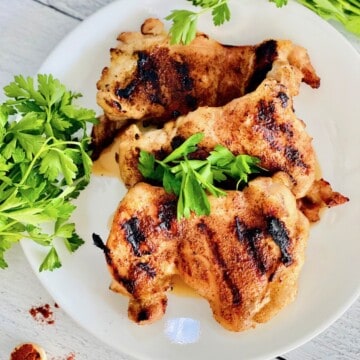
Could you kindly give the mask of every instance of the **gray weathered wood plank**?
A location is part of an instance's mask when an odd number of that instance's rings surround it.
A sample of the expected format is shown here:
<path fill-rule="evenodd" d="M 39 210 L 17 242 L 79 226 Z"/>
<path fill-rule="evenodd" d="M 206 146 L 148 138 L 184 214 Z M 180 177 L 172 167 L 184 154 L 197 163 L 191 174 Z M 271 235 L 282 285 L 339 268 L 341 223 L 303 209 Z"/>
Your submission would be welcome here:
<path fill-rule="evenodd" d="M 76 1 L 78 0 L 60 0 L 62 1 L 54 0 L 35 0 L 52 7 L 72 16 L 81 19 L 83 19 L 90 15 L 102 7 L 113 1 L 114 0 L 94 0 L 90 1 L 82 0 Z"/>

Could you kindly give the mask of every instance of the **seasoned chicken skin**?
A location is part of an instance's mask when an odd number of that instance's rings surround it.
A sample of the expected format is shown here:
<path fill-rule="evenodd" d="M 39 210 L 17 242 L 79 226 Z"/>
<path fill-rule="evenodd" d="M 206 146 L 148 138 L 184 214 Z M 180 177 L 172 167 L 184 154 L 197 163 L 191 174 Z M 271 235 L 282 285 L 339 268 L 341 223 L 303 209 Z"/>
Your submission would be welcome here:
<path fill-rule="evenodd" d="M 310 189 L 304 197 L 298 200 L 298 206 L 301 211 L 306 215 L 310 222 L 316 222 L 320 220 L 320 216 L 321 212 L 324 208 L 330 208 L 336 206 L 341 205 L 349 201 L 349 198 L 345 196 L 340 193 L 333 190 L 329 182 L 323 179 L 316 179 Z"/>
<path fill-rule="evenodd" d="M 257 45 L 239 46 L 223 45 L 200 32 L 190 45 L 171 45 L 169 36 L 160 20 L 156 19 L 147 19 L 141 27 L 141 32 L 125 32 L 120 34 L 118 46 L 110 50 L 111 60 L 109 66 L 105 67 L 97 84 L 97 102 L 104 111 L 100 124 L 95 126 L 92 135 L 96 157 L 103 147 L 109 144 L 117 130 L 131 119 L 140 120 L 149 120 L 153 123 L 159 124 L 185 114 L 201 106 L 221 106 L 232 100 L 256 89 L 273 65 L 274 61 L 285 61 L 300 70 L 302 80 L 314 87 L 319 87 L 320 81 L 311 64 L 306 50 L 286 40 L 267 40 Z"/>
<path fill-rule="evenodd" d="M 275 62 L 272 70 L 256 90 L 221 107 L 202 107 L 188 114 L 166 124 L 162 129 L 146 130 L 142 131 L 138 125 L 133 124 L 124 130 L 120 137 L 119 148 L 119 165 L 121 177 L 126 186 L 130 187 L 143 179 L 138 169 L 139 150 L 144 150 L 152 153 L 158 158 L 164 157 L 183 141 L 195 133 L 201 132 L 205 135 L 199 146 L 197 157 L 202 158 L 206 157 L 215 146 L 220 144 L 226 147 L 235 154 L 246 154 L 260 158 L 261 166 L 273 173 L 280 171 L 286 172 L 291 178 L 290 187 L 297 198 L 303 197 L 311 186 L 315 178 L 315 154 L 312 145 L 312 138 L 306 133 L 304 123 L 294 115 L 292 97 L 297 94 L 301 78 L 301 71 L 285 63 Z"/>
<path fill-rule="evenodd" d="M 216 320 L 225 328 L 234 331 L 241 331 L 267 321 L 295 298 L 299 273 L 304 261 L 304 253 L 308 236 L 309 222 L 297 208 L 295 198 L 288 188 L 281 182 L 282 176 L 256 178 L 242 191 L 229 191 L 226 196 L 217 198 L 210 196 L 211 212 L 210 216 L 197 216 L 192 213 L 189 219 L 176 220 L 176 198 L 162 189 L 141 182 L 131 188 L 117 209 L 105 249 L 108 267 L 113 277 L 112 289 L 130 297 L 128 312 L 130 318 L 139 324 L 151 323 L 161 318 L 165 312 L 167 303 L 167 291 L 171 287 L 173 275 L 177 275 L 200 295 L 208 300 Z"/>

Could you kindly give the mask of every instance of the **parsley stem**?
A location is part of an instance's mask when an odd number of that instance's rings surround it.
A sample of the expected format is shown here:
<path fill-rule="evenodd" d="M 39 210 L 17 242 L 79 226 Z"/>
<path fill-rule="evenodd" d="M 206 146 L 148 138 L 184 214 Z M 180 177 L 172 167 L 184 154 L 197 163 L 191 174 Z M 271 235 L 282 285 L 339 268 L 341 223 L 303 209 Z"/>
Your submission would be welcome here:
<path fill-rule="evenodd" d="M 19 183 L 15 189 L 17 191 L 19 187 L 25 183 L 28 177 L 32 171 L 36 163 L 41 155 L 45 150 L 49 142 L 55 138 L 52 137 L 48 137 L 42 145 L 38 152 L 35 154 L 30 164 L 27 169 L 27 170 Z"/>
<path fill-rule="evenodd" d="M 11 205 L 12 202 L 17 195 L 20 187 L 25 183 L 28 177 L 32 171 L 34 166 L 41 154 L 44 150 L 47 144 L 52 138 L 48 138 L 42 145 L 38 152 L 36 153 L 28 167 L 20 182 L 16 184 L 14 184 L 14 189 L 13 191 L 0 207 L 0 211 L 8 209 L 9 204 Z M 12 208 L 13 206 L 9 207 Z"/>
<path fill-rule="evenodd" d="M 222 0 L 217 3 L 211 6 L 206 9 L 203 10 L 202 13 L 207 11 L 208 10 L 212 10 L 221 6 L 225 4 L 227 4 L 228 0 Z"/>
<path fill-rule="evenodd" d="M 27 231 L 25 231 L 19 233 L 19 240 L 24 239 L 29 239 L 33 240 L 38 243 L 44 246 L 49 246 L 51 245 L 51 241 L 53 240 L 55 235 L 53 234 L 47 234 L 49 235 L 45 237 L 43 236 L 39 236 L 37 237 L 33 234 L 30 235 Z M 1 230 L 0 235 L 1 236 L 13 236 L 13 232 L 2 232 Z M 42 235 L 44 234 L 43 232 Z"/>
<path fill-rule="evenodd" d="M 34 156 L 26 171 L 21 180 L 18 184 L 14 184 L 14 189 L 13 191 L 0 207 L 0 211 L 2 210 L 6 210 L 18 193 L 20 187 L 25 184 L 34 167 L 38 160 L 44 152 L 46 152 L 50 149 L 57 151 L 62 151 L 55 147 L 61 145 L 67 146 L 70 145 L 81 147 L 79 143 L 75 141 L 59 141 L 53 144 L 48 145 L 52 141 L 57 140 L 53 136 L 47 138 L 39 150 Z"/>
<path fill-rule="evenodd" d="M 0 234 L 6 234 L 3 231 L 7 229 L 8 228 L 9 228 L 18 223 L 19 222 L 15 220 L 13 221 L 8 223 L 1 228 Z M 0 214 L 2 214 L 1 211 Z"/>

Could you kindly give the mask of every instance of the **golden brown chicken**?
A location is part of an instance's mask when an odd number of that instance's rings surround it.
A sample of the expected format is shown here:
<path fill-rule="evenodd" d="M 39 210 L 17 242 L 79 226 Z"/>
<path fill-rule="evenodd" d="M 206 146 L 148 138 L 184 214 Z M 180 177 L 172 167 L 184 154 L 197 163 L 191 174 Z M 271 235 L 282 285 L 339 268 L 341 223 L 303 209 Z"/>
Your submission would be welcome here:
<path fill-rule="evenodd" d="M 329 182 L 323 179 L 316 179 L 311 187 L 307 193 L 304 197 L 298 200 L 298 205 L 299 209 L 303 212 L 310 222 L 316 222 L 320 220 L 321 215 L 321 211 L 326 208 L 330 208 L 339 205 L 341 205 L 349 201 L 349 198 L 333 190 Z"/>
<path fill-rule="evenodd" d="M 198 157 L 206 157 L 215 146 L 220 144 L 226 147 L 235 154 L 246 154 L 260 158 L 262 166 L 271 172 L 284 171 L 290 176 L 291 182 L 290 187 L 297 198 L 303 197 L 310 188 L 315 178 L 315 169 L 316 161 L 311 137 L 306 133 L 304 123 L 294 115 L 292 97 L 297 94 L 302 72 L 286 63 L 275 62 L 272 70 L 256 90 L 221 107 L 201 107 L 185 116 L 180 117 L 175 121 L 167 122 L 163 128 L 147 131 L 143 131 L 135 124 L 130 125 L 120 137 L 119 154 L 119 164 L 121 176 L 126 186 L 130 187 L 143 179 L 137 167 L 139 154 L 139 150 L 145 150 L 152 153 L 158 158 L 164 157 L 183 141 L 195 133 L 201 132 L 205 135 L 199 146 Z"/>
<path fill-rule="evenodd" d="M 104 111 L 100 124 L 95 126 L 92 135 L 96 157 L 102 148 L 111 142 L 117 130 L 127 123 L 129 119 L 146 120 L 159 124 L 185 114 L 201 106 L 221 106 L 232 100 L 256 89 L 276 60 L 285 61 L 300 70 L 302 79 L 313 87 L 318 87 L 320 81 L 311 64 L 306 50 L 290 41 L 267 40 L 257 45 L 239 46 L 223 45 L 200 32 L 190 45 L 170 45 L 170 38 L 159 19 L 147 19 L 141 27 L 141 32 L 125 32 L 118 35 L 119 45 L 111 50 L 111 61 L 109 66 L 105 67 L 97 84 L 97 102 Z"/>
<path fill-rule="evenodd" d="M 161 318 L 165 312 L 167 303 L 167 290 L 171 287 L 173 276 L 177 275 L 200 295 L 208 300 L 216 320 L 228 330 L 241 331 L 268 320 L 295 298 L 299 273 L 304 261 L 304 253 L 308 236 L 309 222 L 297 208 L 294 196 L 282 182 L 284 175 L 254 179 L 244 191 L 229 191 L 226 196 L 217 198 L 210 196 L 211 212 L 210 216 L 197 216 L 192 213 L 189 219 L 176 220 L 176 198 L 161 188 L 142 183 L 135 185 L 122 200 L 116 212 L 105 249 L 108 267 L 114 280 L 111 289 L 130 297 L 128 315 L 134 321 L 141 324 L 151 323 Z"/>

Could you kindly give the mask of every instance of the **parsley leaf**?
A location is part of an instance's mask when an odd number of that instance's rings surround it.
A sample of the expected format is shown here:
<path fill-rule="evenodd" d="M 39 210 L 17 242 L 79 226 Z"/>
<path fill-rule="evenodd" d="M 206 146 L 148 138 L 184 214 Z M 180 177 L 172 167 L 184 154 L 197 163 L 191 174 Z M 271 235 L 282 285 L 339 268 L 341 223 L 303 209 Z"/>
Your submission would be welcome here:
<path fill-rule="evenodd" d="M 222 2 L 217 6 L 212 9 L 212 14 L 213 22 L 215 26 L 219 26 L 230 20 L 231 15 L 230 10 L 227 3 L 226 2 Z"/>
<path fill-rule="evenodd" d="M 214 175 L 216 180 L 221 181 L 225 180 L 229 176 L 237 180 L 236 188 L 238 189 L 240 185 L 247 183 L 249 175 L 259 173 L 263 169 L 259 166 L 260 160 L 259 158 L 250 156 L 245 154 L 236 156 L 231 153 L 228 149 L 218 144 L 210 154 L 212 154 L 207 158 L 214 170 Z"/>
<path fill-rule="evenodd" d="M 180 44 L 178 43 L 188 44 L 195 38 L 198 18 L 200 14 L 192 11 L 184 10 L 173 10 L 170 15 L 166 16 L 166 20 L 172 20 L 173 24 L 169 32 L 171 39 L 170 43 L 173 44 Z"/>
<path fill-rule="evenodd" d="M 39 270 L 40 272 L 44 270 L 49 270 L 51 271 L 57 268 L 60 268 L 61 266 L 62 265 L 55 247 L 51 247 L 51 248 L 44 260 L 40 266 Z"/>
<path fill-rule="evenodd" d="M 8 99 L 0 107 L 0 269 L 9 266 L 5 260 L 5 253 L 15 243 L 26 237 L 41 245 L 50 248 L 39 268 L 40 271 L 53 270 L 62 265 L 54 243 L 54 238 L 61 238 L 69 252 L 75 252 L 84 242 L 76 233 L 74 224 L 68 221 L 75 208 L 71 202 L 89 182 L 92 164 L 90 156 L 90 138 L 87 133 L 87 126 L 97 121 L 93 110 L 76 107 L 72 101 L 81 95 L 67 90 L 63 84 L 51 75 L 39 74 L 36 79 L 30 77 L 16 76 L 12 82 L 3 89 Z"/>
<path fill-rule="evenodd" d="M 307 7 L 318 15 L 326 20 L 334 20 L 341 23 L 347 30 L 359 36 L 360 36 L 360 2 L 357 0 L 297 0 L 298 2 Z"/>
<path fill-rule="evenodd" d="M 288 1 L 289 0 L 268 0 L 271 2 L 275 3 L 275 4 L 277 7 L 281 7 L 285 5 L 287 5 Z"/>
<path fill-rule="evenodd" d="M 186 156 L 190 153 L 196 151 L 197 147 L 196 145 L 203 139 L 204 135 L 203 133 L 196 133 L 190 137 L 186 140 L 162 161 L 164 163 L 172 162 Z"/>
<path fill-rule="evenodd" d="M 226 21 L 230 21 L 230 10 L 228 6 L 228 0 L 187 0 L 195 6 L 202 8 L 198 12 L 187 10 L 174 10 L 164 19 L 173 21 L 169 33 L 171 38 L 170 43 L 173 44 L 188 44 L 195 38 L 196 34 L 198 18 L 206 12 L 211 12 L 214 25 L 218 26 L 223 24 Z"/>
<path fill-rule="evenodd" d="M 163 160 L 159 160 L 155 159 L 154 155 L 142 150 L 140 152 L 138 168 L 144 178 L 162 184 L 166 192 L 175 194 L 178 198 L 177 209 L 177 215 L 178 219 L 189 217 L 192 211 L 199 215 L 209 215 L 211 211 L 207 193 L 211 194 L 217 197 L 226 195 L 225 191 L 215 185 L 214 182 L 220 183 L 228 179 L 234 179 L 236 182 L 236 188 L 247 183 L 250 175 L 259 173 L 266 170 L 259 166 L 260 161 L 258 158 L 247 155 L 233 155 L 225 146 L 217 145 L 215 148 L 205 160 L 188 159 L 188 156 L 197 150 L 197 146 L 204 137 L 204 133 L 196 133 L 186 140 Z"/>
<path fill-rule="evenodd" d="M 171 44 L 188 44 L 194 39 L 196 35 L 198 19 L 202 15 L 207 12 L 211 12 L 213 24 L 218 27 L 231 19 L 231 12 L 228 4 L 229 0 L 187 0 L 194 6 L 200 8 L 200 11 L 182 10 L 174 10 L 164 19 L 173 21 L 169 31 Z M 349 31 L 360 36 L 360 4 L 359 0 L 296 0 L 326 20 L 330 19 L 340 22 Z M 267 0 L 273 3 L 279 8 L 288 4 L 288 0 Z"/>

